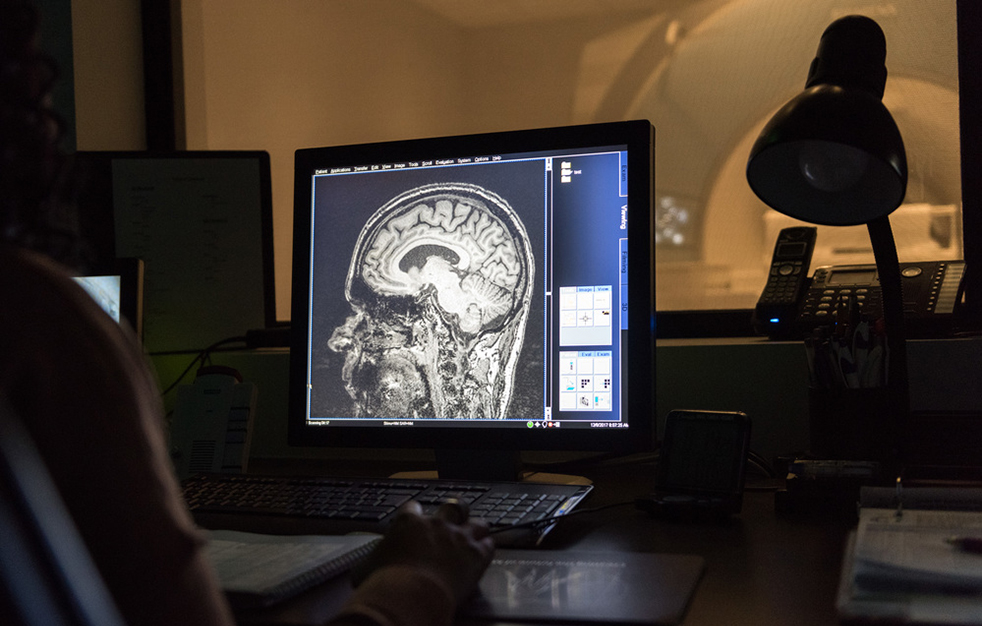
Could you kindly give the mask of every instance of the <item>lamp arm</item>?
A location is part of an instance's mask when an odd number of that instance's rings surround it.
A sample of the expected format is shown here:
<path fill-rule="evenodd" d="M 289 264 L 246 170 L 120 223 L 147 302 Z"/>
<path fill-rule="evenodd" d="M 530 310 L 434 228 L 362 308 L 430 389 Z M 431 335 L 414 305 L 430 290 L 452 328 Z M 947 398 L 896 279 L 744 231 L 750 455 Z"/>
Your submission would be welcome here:
<path fill-rule="evenodd" d="M 907 389 L 907 381 L 906 338 L 901 277 L 898 254 L 888 216 L 884 216 L 870 221 L 867 225 L 873 249 L 879 282 L 882 292 L 882 305 L 885 328 L 890 354 L 888 380 L 890 387 Z"/>
<path fill-rule="evenodd" d="M 897 429 L 894 434 L 897 438 L 901 464 L 903 460 L 910 405 L 907 352 L 901 274 L 897 250 L 888 216 L 883 216 L 870 221 L 867 225 L 873 249 L 882 296 L 882 307 L 889 357 L 887 375 L 887 383 L 892 392 Z"/>

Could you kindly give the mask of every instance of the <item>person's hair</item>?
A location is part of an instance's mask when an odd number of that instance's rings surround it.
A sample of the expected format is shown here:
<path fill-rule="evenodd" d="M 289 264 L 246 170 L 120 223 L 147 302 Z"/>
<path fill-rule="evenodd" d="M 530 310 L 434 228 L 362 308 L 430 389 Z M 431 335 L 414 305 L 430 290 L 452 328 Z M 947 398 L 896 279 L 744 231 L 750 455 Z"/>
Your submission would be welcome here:
<path fill-rule="evenodd" d="M 59 147 L 65 125 L 50 106 L 50 90 L 57 76 L 55 63 L 37 47 L 40 14 L 29 0 L 0 0 L 0 241 L 42 252 L 67 265 L 79 267 L 83 260 L 77 213 L 73 200 L 72 166 L 69 159 Z"/>

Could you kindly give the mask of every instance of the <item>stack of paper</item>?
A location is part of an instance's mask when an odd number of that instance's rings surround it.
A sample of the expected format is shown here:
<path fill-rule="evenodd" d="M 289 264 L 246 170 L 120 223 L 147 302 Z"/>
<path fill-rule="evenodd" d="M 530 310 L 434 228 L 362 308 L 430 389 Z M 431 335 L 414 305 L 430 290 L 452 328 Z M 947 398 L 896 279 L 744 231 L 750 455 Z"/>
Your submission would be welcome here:
<path fill-rule="evenodd" d="M 982 512 L 941 508 L 912 508 L 906 496 L 892 507 L 865 507 L 861 510 L 859 523 L 846 552 L 838 602 L 839 615 L 845 619 L 886 619 L 913 623 L 982 624 L 982 554 L 963 549 L 958 539 L 982 537 Z"/>

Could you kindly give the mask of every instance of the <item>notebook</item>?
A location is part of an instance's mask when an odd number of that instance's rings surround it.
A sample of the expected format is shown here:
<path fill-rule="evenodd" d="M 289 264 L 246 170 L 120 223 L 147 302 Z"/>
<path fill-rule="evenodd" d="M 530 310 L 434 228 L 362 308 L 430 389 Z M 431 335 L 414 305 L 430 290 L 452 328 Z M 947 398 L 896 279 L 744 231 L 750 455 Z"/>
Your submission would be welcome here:
<path fill-rule="evenodd" d="M 270 606 L 346 572 L 370 553 L 381 536 L 372 534 L 359 534 L 328 536 L 281 536 L 223 530 L 208 531 L 206 553 L 216 571 L 222 587 L 232 607 L 236 609 Z"/>

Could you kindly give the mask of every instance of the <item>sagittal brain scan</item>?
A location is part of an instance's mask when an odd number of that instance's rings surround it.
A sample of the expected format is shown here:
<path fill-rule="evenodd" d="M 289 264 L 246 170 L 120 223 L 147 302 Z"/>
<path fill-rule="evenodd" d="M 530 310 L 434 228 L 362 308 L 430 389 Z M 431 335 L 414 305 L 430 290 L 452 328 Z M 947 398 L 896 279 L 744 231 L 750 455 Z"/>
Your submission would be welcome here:
<path fill-rule="evenodd" d="M 353 249 L 343 295 L 351 309 L 345 320 L 333 328 L 325 344 L 341 367 L 324 373 L 341 378 L 354 417 L 390 417 L 404 419 L 505 419 L 515 391 L 517 369 L 524 344 L 535 278 L 535 263 L 528 232 L 508 200 L 486 187 L 468 183 L 440 183 L 415 186 L 386 201 L 363 226 Z"/>

